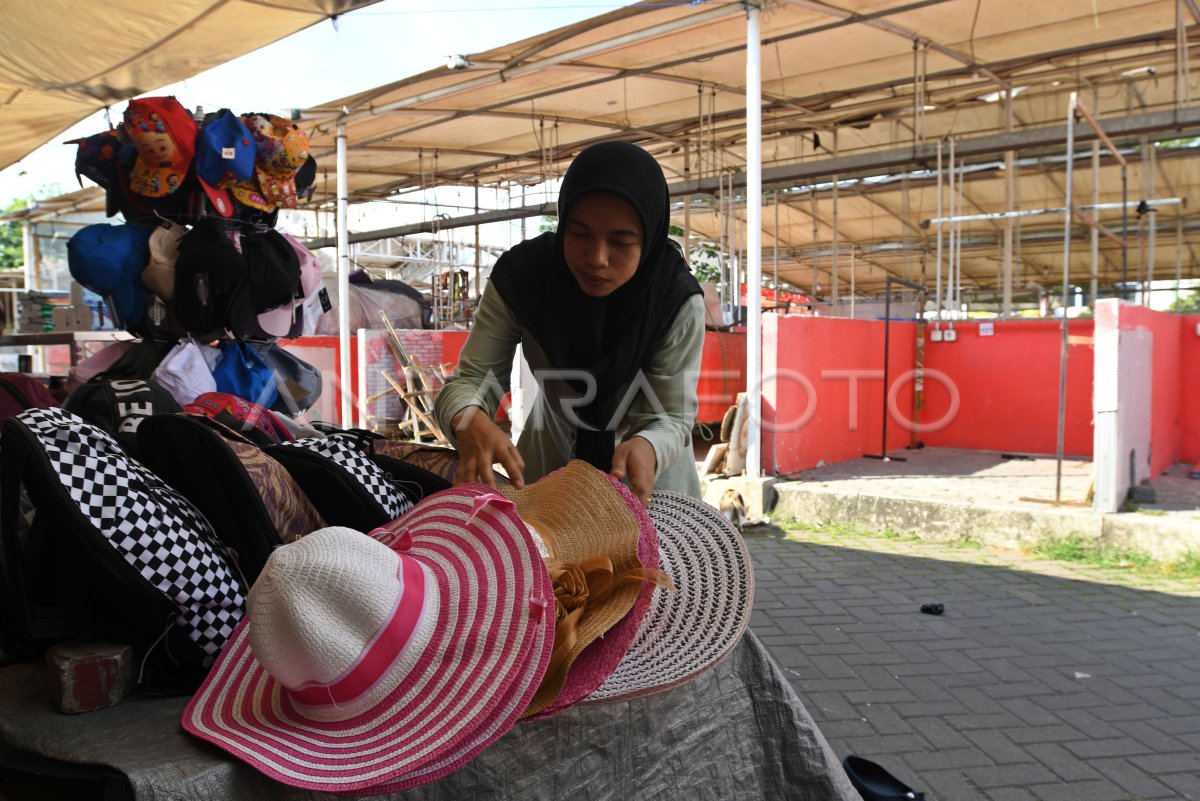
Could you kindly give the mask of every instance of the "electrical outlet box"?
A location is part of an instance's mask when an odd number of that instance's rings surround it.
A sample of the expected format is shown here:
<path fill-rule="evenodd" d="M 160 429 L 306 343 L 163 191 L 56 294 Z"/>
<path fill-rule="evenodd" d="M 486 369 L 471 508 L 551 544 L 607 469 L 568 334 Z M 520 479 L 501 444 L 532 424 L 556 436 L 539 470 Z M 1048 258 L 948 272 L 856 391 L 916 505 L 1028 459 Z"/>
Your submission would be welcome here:
<path fill-rule="evenodd" d="M 944 341 L 952 342 L 956 340 L 956 331 L 953 329 L 948 329 L 944 334 Z"/>
<path fill-rule="evenodd" d="M 943 333 L 941 329 L 935 328 L 929 331 L 929 338 L 931 342 L 938 342 L 942 341 Z"/>

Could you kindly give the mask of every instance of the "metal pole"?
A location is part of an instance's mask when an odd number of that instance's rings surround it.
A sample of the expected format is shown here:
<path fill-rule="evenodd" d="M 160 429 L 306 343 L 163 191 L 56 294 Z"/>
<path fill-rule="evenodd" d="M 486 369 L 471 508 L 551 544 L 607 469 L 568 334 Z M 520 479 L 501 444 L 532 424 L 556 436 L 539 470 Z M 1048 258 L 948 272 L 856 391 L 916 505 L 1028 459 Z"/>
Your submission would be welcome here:
<path fill-rule="evenodd" d="M 1099 230 L 1097 226 L 1093 224 L 1090 234 L 1091 256 L 1089 292 L 1089 307 L 1094 310 L 1098 292 Z M 1093 206 L 1098 206 L 1100 201 L 1100 166 L 1099 141 L 1093 141 L 1091 147 L 1091 166 L 1093 186 L 1092 198 Z M 1099 95 L 1099 89 L 1095 88 L 1093 95 L 1093 102 L 1095 106 L 1097 118 L 1100 114 Z"/>
<path fill-rule="evenodd" d="M 943 166 L 942 161 L 944 140 L 939 139 L 937 146 L 937 197 L 936 201 L 937 211 L 936 288 L 936 295 L 935 308 L 937 316 L 934 329 L 940 329 L 940 322 L 942 318 L 942 283 L 943 239 L 942 221 L 943 211 Z"/>
<path fill-rule="evenodd" d="M 345 429 L 355 424 L 351 416 L 350 341 L 349 273 L 350 269 L 348 229 L 348 185 L 346 124 L 342 122 L 337 125 L 336 136 L 337 229 L 339 338 L 339 374 L 340 422 Z"/>
<path fill-rule="evenodd" d="M 890 308 L 891 286 L 894 282 L 923 294 L 917 299 L 922 300 L 926 291 L 926 287 L 887 274 L 885 278 L 885 323 L 883 381 L 883 401 L 881 447 L 879 454 L 865 454 L 864 458 L 879 459 L 883 461 L 906 461 L 905 457 L 889 457 L 887 453 L 887 431 L 889 384 L 890 328 Z"/>
<path fill-rule="evenodd" d="M 1006 318 L 1012 315 L 1013 250 L 1014 228 L 1014 218 L 1005 217 L 1002 274 L 1002 294 L 1001 317 Z M 1016 174 L 1015 161 L 1015 151 L 1009 150 L 1004 152 L 1005 178 L 1005 211 L 1010 212 L 1014 210 Z M 1011 134 L 1013 127 L 1014 115 L 1012 87 L 1010 83 L 1005 89 L 1005 111 L 1004 115 L 1005 131 Z"/>
<path fill-rule="evenodd" d="M 779 260 L 779 191 L 773 192 L 774 210 L 773 263 L 773 290 L 775 294 L 775 305 L 779 306 L 779 286 L 778 282 Z"/>
<path fill-rule="evenodd" d="M 953 222 L 950 227 L 948 238 L 948 258 L 946 304 L 952 311 L 954 307 L 954 280 L 955 242 L 957 230 L 957 222 Z M 952 137 L 949 142 L 948 155 L 949 166 L 948 179 L 949 204 L 952 217 L 960 214 L 961 209 L 957 204 L 957 198 L 955 190 L 956 172 L 955 141 Z"/>
<path fill-rule="evenodd" d="M 1156 211 L 1155 207 L 1149 207 L 1146 215 L 1148 223 L 1147 257 L 1146 262 L 1146 282 L 1143 289 L 1143 305 L 1151 306 L 1156 257 L 1156 242 L 1157 222 Z M 1144 169 L 1146 177 L 1146 191 L 1144 197 L 1154 197 L 1156 180 L 1156 149 L 1153 143 L 1146 142 L 1144 151 L 1147 156 L 1147 163 Z"/>
<path fill-rule="evenodd" d="M 684 221 L 683 250 L 686 263 L 694 270 L 696 266 L 692 263 L 691 252 L 691 204 L 690 195 L 685 195 L 683 199 L 684 211 Z M 690 161 L 690 147 L 689 142 L 685 141 L 684 148 L 684 174 L 685 180 L 690 179 L 691 166 Z"/>
<path fill-rule="evenodd" d="M 1175 308 L 1178 310 L 1180 298 L 1180 289 L 1182 269 L 1183 231 L 1183 221 L 1182 208 L 1175 219 L 1176 225 L 1175 273 Z"/>
<path fill-rule="evenodd" d="M 883 361 L 883 382 L 881 440 L 880 458 L 884 461 L 888 461 L 887 448 L 887 431 L 889 384 L 890 340 L 890 302 L 892 277 L 889 273 L 885 280 L 885 331 Z"/>
<path fill-rule="evenodd" d="M 962 227 L 962 220 L 956 223 L 955 249 L 953 279 L 954 283 L 954 314 L 951 320 L 951 328 L 953 331 L 954 321 L 961 315 L 962 299 L 962 272 L 961 267 L 963 234 Z M 957 206 L 960 218 L 965 204 L 965 181 L 966 171 L 965 166 L 966 162 L 965 157 L 961 162 L 960 172 L 957 178 L 957 185 L 958 195 Z"/>
<path fill-rule="evenodd" d="M 856 315 L 855 311 L 856 293 L 855 283 L 856 277 L 856 247 L 852 246 L 850 253 L 851 265 L 850 263 L 851 273 L 851 280 L 850 313 L 851 319 L 855 319 Z"/>
<path fill-rule="evenodd" d="M 1123 298 L 1128 280 L 1128 195 L 1127 164 L 1122 163 L 1121 170 L 1122 198 L 1121 204 L 1122 208 L 1122 226 L 1121 239 L 1123 243 L 1121 249 L 1121 264 L 1122 286 L 1117 298 Z"/>
<path fill-rule="evenodd" d="M 839 307 L 839 241 L 838 208 L 839 202 L 838 191 L 839 177 L 835 174 L 832 178 L 833 183 L 831 200 L 832 204 L 831 218 L 832 234 L 831 295 L 831 316 L 839 316 L 840 312 Z M 836 127 L 833 132 L 833 154 L 836 158 L 838 154 L 838 131 Z"/>
<path fill-rule="evenodd" d="M 748 478 L 759 478 L 761 470 L 761 288 L 762 284 L 761 245 L 762 230 L 761 219 L 762 201 L 761 104 L 761 7 L 757 2 L 747 2 L 746 117 L 747 151 L 747 248 L 747 389 L 755 394 L 749 398 L 751 412 L 747 428 L 747 451 L 745 472 Z"/>
<path fill-rule="evenodd" d="M 1064 240 L 1060 366 L 1059 400 L 1058 409 L 1056 457 L 1056 484 L 1055 499 L 1056 503 L 1061 501 L 1062 484 L 1062 467 L 1064 447 L 1066 397 L 1066 384 L 1068 353 L 1068 310 L 1070 287 L 1069 275 L 1070 263 L 1071 230 L 1073 221 L 1071 210 L 1073 198 L 1072 186 L 1073 176 L 1074 122 L 1077 98 L 1077 93 L 1072 92 L 1069 99 L 1067 121 L 1066 211 L 1064 227 Z"/>
<path fill-rule="evenodd" d="M 475 254 L 474 255 L 474 274 L 475 296 L 477 300 L 481 297 L 481 252 L 480 227 L 478 223 L 474 227 Z M 477 179 L 474 183 L 474 203 L 476 216 L 480 213 L 479 192 L 479 184 Z"/>

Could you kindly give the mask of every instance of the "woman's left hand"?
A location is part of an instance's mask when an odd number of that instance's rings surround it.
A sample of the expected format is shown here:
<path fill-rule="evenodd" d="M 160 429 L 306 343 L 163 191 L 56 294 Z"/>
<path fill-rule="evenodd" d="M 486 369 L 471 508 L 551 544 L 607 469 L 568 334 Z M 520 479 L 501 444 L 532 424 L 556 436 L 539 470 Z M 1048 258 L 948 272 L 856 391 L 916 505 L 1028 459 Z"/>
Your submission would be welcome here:
<path fill-rule="evenodd" d="M 656 480 L 656 468 L 657 462 L 654 449 L 648 440 L 638 436 L 634 436 L 619 445 L 614 451 L 611 474 L 619 480 L 627 479 L 633 492 L 646 507 L 650 506 L 652 493 Z"/>

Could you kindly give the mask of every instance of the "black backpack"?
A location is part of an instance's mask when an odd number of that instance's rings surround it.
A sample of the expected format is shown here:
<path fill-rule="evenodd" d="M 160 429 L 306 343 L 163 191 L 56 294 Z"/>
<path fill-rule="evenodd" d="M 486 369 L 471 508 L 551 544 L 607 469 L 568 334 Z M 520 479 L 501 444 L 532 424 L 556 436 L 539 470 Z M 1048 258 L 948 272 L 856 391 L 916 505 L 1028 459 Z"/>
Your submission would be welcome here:
<path fill-rule="evenodd" d="M 186 692 L 196 688 L 242 616 L 247 585 L 236 572 L 208 521 L 188 500 L 123 451 L 112 435 L 62 409 L 30 409 L 5 421 L 0 439 L 0 648 L 19 658 L 36 658 L 52 643 L 79 637 L 113 640 L 132 646 L 141 666 L 140 684 L 159 691 Z M 35 510 L 32 525 L 22 531 L 18 501 L 22 489 L 27 491 Z"/>
<path fill-rule="evenodd" d="M 0 424 L 9 417 L 30 408 L 52 408 L 62 406 L 41 382 L 28 374 L 18 373 L 0 372 Z"/>
<path fill-rule="evenodd" d="M 341 432 L 322 437 L 310 437 L 266 447 L 264 451 L 284 465 L 329 524 L 354 528 L 366 532 L 400 517 L 425 495 L 430 494 L 429 486 L 445 489 L 443 480 L 416 467 L 398 462 L 382 464 L 371 452 L 370 440 L 350 432 Z"/>
<path fill-rule="evenodd" d="M 158 414 L 145 419 L 138 429 L 139 449 L 145 464 L 196 505 L 234 556 L 247 583 L 254 583 L 273 549 L 326 526 L 325 521 L 285 467 L 263 452 L 250 438 L 203 414 Z"/>

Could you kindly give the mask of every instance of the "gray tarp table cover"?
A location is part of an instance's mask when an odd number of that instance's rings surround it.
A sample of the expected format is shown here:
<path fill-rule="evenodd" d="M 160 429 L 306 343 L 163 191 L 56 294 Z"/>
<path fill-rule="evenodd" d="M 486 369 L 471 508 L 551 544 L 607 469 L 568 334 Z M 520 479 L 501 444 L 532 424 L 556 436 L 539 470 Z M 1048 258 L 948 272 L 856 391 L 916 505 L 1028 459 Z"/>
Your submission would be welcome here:
<path fill-rule="evenodd" d="M 578 799 L 582 801 L 642 801 L 648 799 L 796 799 L 800 801 L 854 801 L 858 797 L 820 731 L 762 644 L 750 631 L 725 661 L 678 688 L 631 701 L 578 706 L 545 720 L 519 724 L 471 762 L 445 778 L 407 792 L 378 797 L 412 801 L 467 801 L 471 799 Z M 37 664 L 21 664 L 0 670 L 0 746 L 57 760 L 113 766 L 126 776 L 138 801 L 313 801 L 338 797 L 285 787 L 182 730 L 179 721 L 186 699 L 131 696 L 112 708 L 80 715 L 65 715 L 53 710 L 44 670 Z"/>

